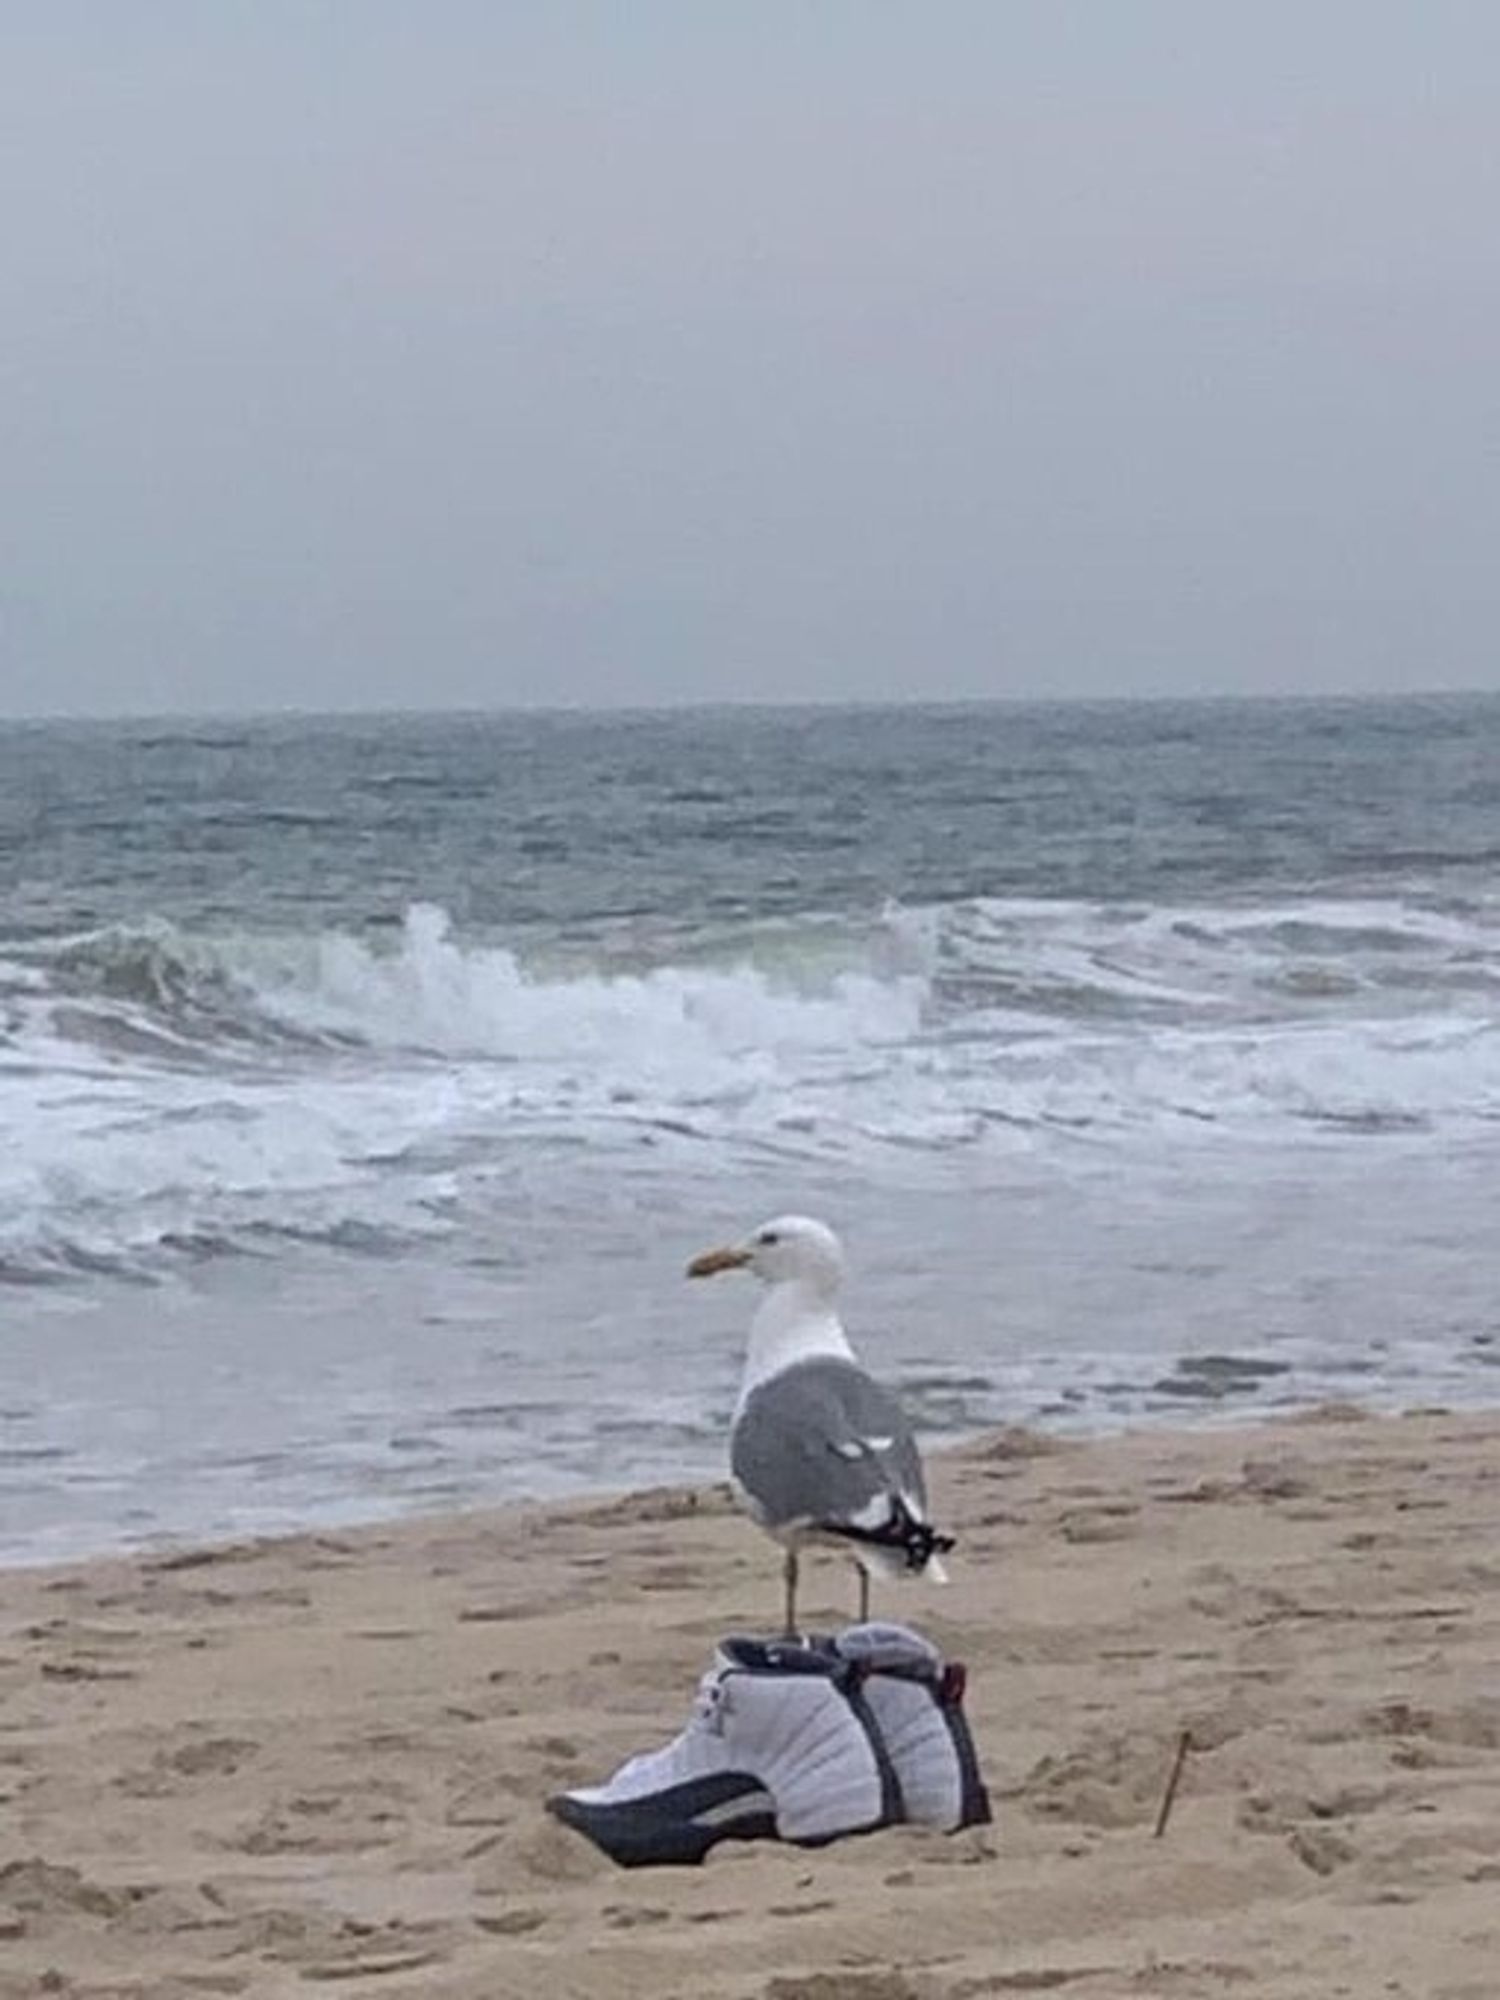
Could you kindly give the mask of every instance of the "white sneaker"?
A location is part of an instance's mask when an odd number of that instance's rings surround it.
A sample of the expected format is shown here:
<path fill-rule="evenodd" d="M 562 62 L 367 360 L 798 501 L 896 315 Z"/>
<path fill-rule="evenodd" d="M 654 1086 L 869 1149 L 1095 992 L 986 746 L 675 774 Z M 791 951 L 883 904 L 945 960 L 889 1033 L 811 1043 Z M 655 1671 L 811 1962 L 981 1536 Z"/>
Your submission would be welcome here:
<path fill-rule="evenodd" d="M 567 1791 L 548 1801 L 553 1814 L 591 1839 L 622 1866 L 699 1862 L 720 1839 L 773 1837 L 810 1844 L 890 1823 L 900 1817 L 900 1793 L 864 1692 L 865 1668 L 829 1649 L 731 1638 L 719 1647 L 714 1664 L 700 1680 L 692 1718 L 679 1736 L 660 1750 L 632 1757 L 604 1785 Z"/>

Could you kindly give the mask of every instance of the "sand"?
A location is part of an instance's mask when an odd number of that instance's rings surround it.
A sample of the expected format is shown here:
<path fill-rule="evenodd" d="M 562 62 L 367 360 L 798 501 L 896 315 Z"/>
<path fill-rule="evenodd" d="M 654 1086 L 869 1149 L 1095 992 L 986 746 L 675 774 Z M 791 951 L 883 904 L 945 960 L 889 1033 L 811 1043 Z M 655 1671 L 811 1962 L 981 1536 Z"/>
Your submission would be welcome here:
<path fill-rule="evenodd" d="M 971 1667 L 970 1710 L 996 1805 L 995 1826 L 951 1837 L 897 1829 L 811 1853 L 773 1844 L 720 1848 L 702 1870 L 620 1872 L 543 1812 L 544 1797 L 676 1732 L 716 1637 L 775 1624 L 776 1556 L 720 1493 L 645 1493 L 602 1504 L 481 1512 L 341 1533 L 0 1576 L 0 1996 L 345 1995 L 469 2000 L 595 1995 L 755 2000 L 957 2000 L 1005 1994 L 1314 2000 L 1340 1995 L 1495 2000 L 1500 1993 L 1500 1413 L 1372 1418 L 1332 1409 L 1256 1431 L 1153 1432 L 1078 1444 L 1002 1432 L 934 1463 L 940 1507 L 963 1537 L 951 1587 L 884 1592 L 876 1608 L 908 1615 Z M 835 1622 L 852 1602 L 847 1572 L 831 1558 L 810 1564 L 805 1610 Z M 1151 1828 L 1180 1729 L 1194 1739 L 1166 1837 Z"/>

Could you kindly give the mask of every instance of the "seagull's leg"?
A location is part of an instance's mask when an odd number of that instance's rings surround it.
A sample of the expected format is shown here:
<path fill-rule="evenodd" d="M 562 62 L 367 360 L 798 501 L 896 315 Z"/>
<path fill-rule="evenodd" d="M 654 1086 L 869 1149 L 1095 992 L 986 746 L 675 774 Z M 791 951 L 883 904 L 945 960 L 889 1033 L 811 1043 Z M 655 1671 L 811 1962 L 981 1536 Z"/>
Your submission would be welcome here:
<path fill-rule="evenodd" d="M 784 1555 L 783 1571 L 785 1595 L 784 1637 L 790 1642 L 798 1639 L 795 1608 L 799 1569 L 798 1557 L 794 1549 L 787 1548 Z"/>
<path fill-rule="evenodd" d="M 863 1564 L 856 1565 L 859 1583 L 858 1594 L 858 1621 L 862 1624 L 868 1622 L 869 1613 L 870 1582 L 868 1573 Z"/>

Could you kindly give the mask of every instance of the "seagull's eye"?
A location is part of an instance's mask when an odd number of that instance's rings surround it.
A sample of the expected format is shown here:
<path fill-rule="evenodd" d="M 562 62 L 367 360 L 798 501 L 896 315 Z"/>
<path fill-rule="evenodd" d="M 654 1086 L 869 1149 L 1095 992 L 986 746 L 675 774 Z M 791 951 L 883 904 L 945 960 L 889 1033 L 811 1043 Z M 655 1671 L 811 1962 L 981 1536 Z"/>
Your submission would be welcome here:
<path fill-rule="evenodd" d="M 768 1247 L 776 1245 L 779 1239 L 775 1231 L 768 1230 L 760 1233 L 758 1240 L 760 1245 Z"/>

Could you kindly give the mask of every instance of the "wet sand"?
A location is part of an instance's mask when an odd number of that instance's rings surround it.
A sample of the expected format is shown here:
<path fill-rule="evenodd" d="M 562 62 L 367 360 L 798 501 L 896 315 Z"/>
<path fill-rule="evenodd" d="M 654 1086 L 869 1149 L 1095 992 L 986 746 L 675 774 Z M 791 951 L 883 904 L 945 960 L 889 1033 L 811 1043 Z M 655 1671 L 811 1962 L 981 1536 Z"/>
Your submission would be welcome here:
<path fill-rule="evenodd" d="M 0 1575 L 0 1995 L 154 2000 L 332 1991 L 387 2000 L 698 1996 L 708 2000 L 937 2000 L 1058 1991 L 1075 2000 L 1232 1994 L 1243 2000 L 1494 2000 L 1500 1982 L 1500 1412 L 1376 1418 L 1330 1408 L 1271 1426 L 1067 1442 L 1000 1432 L 933 1463 L 940 1512 L 962 1537 L 949 1588 L 882 1592 L 876 1611 L 909 1618 L 970 1666 L 970 1712 L 997 1812 L 994 1827 L 949 1838 L 900 1828 L 820 1850 L 722 1846 L 702 1870 L 621 1872 L 544 1814 L 544 1798 L 676 1733 L 718 1636 L 775 1625 L 777 1556 L 718 1492 L 645 1492 L 610 1502 L 476 1512 L 348 1532 Z M 847 1569 L 817 1558 L 805 1567 L 808 1623 L 840 1623 L 853 1604 Z M 1166 1837 L 1151 1831 L 1176 1742 L 1193 1741 Z"/>

